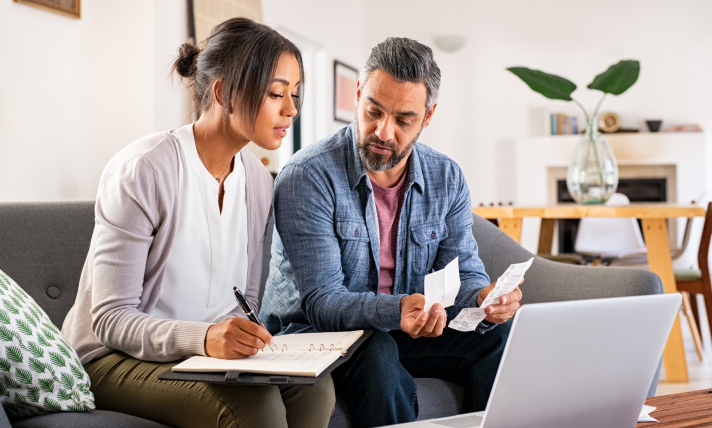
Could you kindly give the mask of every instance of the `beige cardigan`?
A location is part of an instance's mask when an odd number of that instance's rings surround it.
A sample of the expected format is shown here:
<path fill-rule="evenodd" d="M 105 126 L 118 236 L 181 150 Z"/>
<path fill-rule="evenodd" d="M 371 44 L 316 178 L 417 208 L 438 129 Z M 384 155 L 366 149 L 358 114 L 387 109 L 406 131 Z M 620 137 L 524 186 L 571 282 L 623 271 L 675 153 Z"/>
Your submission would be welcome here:
<path fill-rule="evenodd" d="M 82 271 L 77 297 L 63 324 L 62 332 L 84 363 L 100 358 L 118 349 L 138 359 L 150 361 L 170 361 L 193 355 L 204 355 L 204 340 L 210 323 L 160 319 L 150 315 L 159 297 L 166 263 L 175 234 L 179 181 L 179 163 L 177 143 L 169 131 L 145 137 L 127 146 L 112 158 L 102 173 L 95 209 L 95 226 L 88 255 Z M 247 150 L 241 151 L 246 174 L 246 193 L 248 232 L 248 264 L 246 297 L 256 309 L 260 283 L 264 240 L 271 209 L 274 180 L 258 159 Z M 225 317 L 243 315 L 237 306 Z"/>

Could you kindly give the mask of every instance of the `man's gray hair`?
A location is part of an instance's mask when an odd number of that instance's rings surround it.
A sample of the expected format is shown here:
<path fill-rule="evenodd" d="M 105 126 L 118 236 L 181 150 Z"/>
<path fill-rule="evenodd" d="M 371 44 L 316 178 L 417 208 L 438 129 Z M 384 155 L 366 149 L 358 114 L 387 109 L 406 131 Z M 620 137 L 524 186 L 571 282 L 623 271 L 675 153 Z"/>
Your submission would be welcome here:
<path fill-rule="evenodd" d="M 440 70 L 433 58 L 433 52 L 429 47 L 409 38 L 400 38 L 390 37 L 374 47 L 361 73 L 361 87 L 365 86 L 367 80 L 372 72 L 378 69 L 391 75 L 399 82 L 406 82 L 423 83 L 427 89 L 426 111 L 430 110 L 437 101 L 441 76 Z"/>

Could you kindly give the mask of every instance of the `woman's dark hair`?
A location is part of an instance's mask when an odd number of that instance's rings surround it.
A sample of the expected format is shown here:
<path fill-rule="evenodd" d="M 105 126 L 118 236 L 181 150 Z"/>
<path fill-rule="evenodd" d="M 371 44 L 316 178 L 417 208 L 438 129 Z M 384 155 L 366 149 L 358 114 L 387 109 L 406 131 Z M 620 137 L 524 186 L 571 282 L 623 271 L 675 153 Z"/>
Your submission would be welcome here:
<path fill-rule="evenodd" d="M 205 40 L 202 50 L 192 44 L 186 43 L 179 48 L 179 54 L 173 65 L 173 71 L 189 80 L 195 107 L 199 113 L 208 109 L 213 104 L 212 84 L 219 79 L 223 80 L 222 90 L 223 120 L 225 125 L 230 109 L 249 118 L 250 124 L 254 127 L 257 114 L 268 93 L 272 78 L 281 55 L 287 53 L 294 55 L 299 65 L 300 73 L 299 97 L 294 102 L 298 112 L 301 107 L 304 75 L 301 54 L 297 47 L 290 41 L 271 28 L 246 18 L 232 18 L 216 26 L 209 37 Z"/>

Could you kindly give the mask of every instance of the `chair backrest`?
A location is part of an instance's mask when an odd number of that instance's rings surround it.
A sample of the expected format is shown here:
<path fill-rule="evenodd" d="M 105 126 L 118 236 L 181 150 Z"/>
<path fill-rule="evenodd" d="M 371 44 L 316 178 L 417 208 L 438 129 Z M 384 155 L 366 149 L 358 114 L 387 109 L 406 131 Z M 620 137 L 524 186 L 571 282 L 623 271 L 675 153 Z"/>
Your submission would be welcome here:
<path fill-rule="evenodd" d="M 593 218 L 587 217 L 580 220 L 574 249 L 577 253 L 607 258 L 618 258 L 636 254 L 645 254 L 647 250 L 640 228 L 635 218 Z M 616 193 L 606 202 L 606 206 L 626 206 L 630 204 L 629 200 L 624 194 Z"/>
<path fill-rule="evenodd" d="M 13 279 L 42 307 L 56 326 L 61 327 L 67 313 L 74 303 L 84 262 L 87 255 L 94 226 L 94 201 L 89 201 L 72 202 L 0 203 L 0 269 Z"/>
<path fill-rule="evenodd" d="M 707 207 L 705 219 L 698 252 L 698 265 L 702 275 L 704 284 L 710 284 L 709 255 L 710 246 L 712 239 L 712 202 L 710 202 Z M 688 222 L 692 221 L 688 218 Z"/>

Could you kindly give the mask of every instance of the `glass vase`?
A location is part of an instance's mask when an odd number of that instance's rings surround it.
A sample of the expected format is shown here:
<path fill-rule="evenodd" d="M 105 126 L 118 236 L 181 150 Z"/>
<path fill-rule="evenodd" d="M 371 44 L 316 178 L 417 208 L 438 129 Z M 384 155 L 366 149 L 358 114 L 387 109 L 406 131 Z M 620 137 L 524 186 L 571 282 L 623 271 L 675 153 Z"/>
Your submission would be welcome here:
<path fill-rule="evenodd" d="M 567 187 L 570 194 L 575 201 L 580 204 L 602 204 L 616 191 L 619 179 L 616 159 L 609 143 L 606 138 L 599 134 L 597 124 L 597 117 L 593 117 L 587 122 L 585 133 L 577 144 L 570 162 L 567 173 Z"/>

